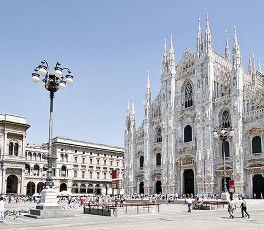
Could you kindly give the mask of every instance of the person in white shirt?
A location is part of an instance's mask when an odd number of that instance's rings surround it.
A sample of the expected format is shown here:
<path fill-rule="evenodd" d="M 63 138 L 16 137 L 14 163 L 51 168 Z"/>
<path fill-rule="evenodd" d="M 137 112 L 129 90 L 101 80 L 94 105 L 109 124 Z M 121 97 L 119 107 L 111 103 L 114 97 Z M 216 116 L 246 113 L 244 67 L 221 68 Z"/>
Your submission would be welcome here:
<path fill-rule="evenodd" d="M 189 196 L 186 200 L 186 202 L 188 206 L 188 212 L 191 212 L 193 199 L 192 200 Z"/>
<path fill-rule="evenodd" d="M 230 218 L 234 218 L 234 211 L 236 208 L 236 203 L 235 202 L 231 197 L 230 200 L 228 203 L 228 211 L 230 215 Z"/>
<path fill-rule="evenodd" d="M 0 223 L 2 223 L 4 219 L 4 204 L 5 204 L 2 195 L 0 198 Z"/>

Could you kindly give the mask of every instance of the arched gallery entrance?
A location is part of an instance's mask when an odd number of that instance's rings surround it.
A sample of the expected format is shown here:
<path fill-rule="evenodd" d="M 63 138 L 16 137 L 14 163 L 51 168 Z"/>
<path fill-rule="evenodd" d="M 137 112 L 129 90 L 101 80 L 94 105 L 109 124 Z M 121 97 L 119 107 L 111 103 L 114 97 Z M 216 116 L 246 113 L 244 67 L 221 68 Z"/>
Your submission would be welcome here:
<path fill-rule="evenodd" d="M 44 187 L 44 183 L 43 182 L 39 182 L 37 185 L 37 193 L 40 193 L 42 191 Z"/>
<path fill-rule="evenodd" d="M 162 192 L 161 181 L 157 181 L 156 184 L 156 194 L 161 194 Z"/>
<path fill-rule="evenodd" d="M 230 188 L 229 184 L 229 181 L 232 179 L 230 177 L 226 177 L 226 183 L 227 191 L 229 191 L 229 186 Z M 222 179 L 222 191 L 224 191 L 224 176 Z"/>
<path fill-rule="evenodd" d="M 257 174 L 253 176 L 253 195 L 254 193 L 256 194 L 256 198 L 258 199 L 261 198 L 261 192 L 262 194 L 262 198 L 264 198 L 263 195 L 264 197 L 264 178 L 261 174 Z"/>
<path fill-rule="evenodd" d="M 65 183 L 61 183 L 63 184 L 60 184 L 60 192 L 63 191 L 67 191 L 67 185 Z"/>
<path fill-rule="evenodd" d="M 9 175 L 7 178 L 6 192 L 7 194 L 9 193 L 13 193 L 17 194 L 18 190 L 18 180 L 17 176 L 13 175 Z"/>
<path fill-rule="evenodd" d="M 139 194 L 144 194 L 144 182 L 140 182 L 139 187 Z"/>
<path fill-rule="evenodd" d="M 188 169 L 184 170 L 184 176 L 183 174 L 184 180 L 184 192 L 187 196 L 187 194 L 192 194 L 194 197 L 194 173 L 192 169 Z"/>
<path fill-rule="evenodd" d="M 35 192 L 35 183 L 33 182 L 28 182 L 27 186 L 27 190 L 26 195 L 28 196 L 32 196 Z"/>

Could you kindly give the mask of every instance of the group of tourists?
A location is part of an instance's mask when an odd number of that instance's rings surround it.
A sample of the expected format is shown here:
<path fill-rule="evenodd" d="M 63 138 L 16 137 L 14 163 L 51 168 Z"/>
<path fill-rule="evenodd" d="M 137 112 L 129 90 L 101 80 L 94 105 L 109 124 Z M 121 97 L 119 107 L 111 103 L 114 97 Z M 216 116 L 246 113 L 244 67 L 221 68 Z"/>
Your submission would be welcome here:
<path fill-rule="evenodd" d="M 250 218 L 250 216 L 248 212 L 247 211 L 247 205 L 246 201 L 244 197 L 242 197 L 242 201 L 240 205 L 241 210 L 242 218 L 246 217 Z M 230 215 L 230 218 L 234 218 L 234 212 L 236 209 L 236 203 L 234 199 L 232 198 L 230 198 L 230 201 L 228 203 L 228 211 Z"/>

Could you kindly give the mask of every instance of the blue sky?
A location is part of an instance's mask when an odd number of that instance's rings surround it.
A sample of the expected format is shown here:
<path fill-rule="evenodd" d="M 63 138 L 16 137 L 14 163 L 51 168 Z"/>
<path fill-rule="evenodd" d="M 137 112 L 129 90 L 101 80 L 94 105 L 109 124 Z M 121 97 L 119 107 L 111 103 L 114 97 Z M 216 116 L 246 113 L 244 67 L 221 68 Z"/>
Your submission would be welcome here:
<path fill-rule="evenodd" d="M 232 47 L 233 31 L 233 25 L 237 26 L 244 66 L 246 69 L 249 49 L 255 51 L 255 58 L 260 60 L 264 67 L 264 28 L 263 17 L 264 3 L 260 0 L 255 0 L 254 4 L 247 1 L 235 1 L 185 0 L 180 1 L 172 0 L 85 0 L 52 0 L 41 1 L 35 0 L 11 0 L 1 1 L 0 14 L 0 63 L 1 69 L 0 112 L 25 116 L 31 126 L 27 134 L 27 142 L 31 144 L 39 144 L 47 141 L 48 137 L 49 94 L 40 83 L 36 85 L 31 82 L 31 74 L 34 68 L 42 59 L 46 59 L 52 67 L 58 60 L 64 66 L 70 68 L 74 75 L 74 84 L 63 91 L 56 92 L 54 106 L 54 136 L 62 136 L 111 145 L 123 146 L 125 116 L 128 100 L 134 97 L 138 125 L 143 120 L 143 107 L 147 70 L 150 70 L 153 99 L 157 94 L 160 86 L 160 74 L 164 37 L 173 34 L 176 61 L 178 61 L 185 48 L 195 49 L 198 16 L 201 17 L 203 32 L 205 31 L 205 14 L 209 14 L 213 48 L 223 55 L 224 49 L 225 30 L 229 30 L 230 48 Z"/>

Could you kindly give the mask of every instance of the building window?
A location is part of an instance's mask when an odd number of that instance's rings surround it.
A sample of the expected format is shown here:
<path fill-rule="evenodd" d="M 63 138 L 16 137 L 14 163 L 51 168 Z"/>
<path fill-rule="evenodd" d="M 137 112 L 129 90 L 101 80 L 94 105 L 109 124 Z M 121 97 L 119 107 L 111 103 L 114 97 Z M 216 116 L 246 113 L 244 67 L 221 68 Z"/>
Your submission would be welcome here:
<path fill-rule="evenodd" d="M 117 160 L 117 166 L 119 166 L 119 162 Z"/>
<path fill-rule="evenodd" d="M 162 131 L 160 127 L 158 127 L 156 133 L 156 139 L 157 143 L 162 142 Z"/>
<path fill-rule="evenodd" d="M 14 155 L 17 156 L 18 156 L 18 151 L 19 147 L 18 143 L 15 143 L 14 148 Z"/>
<path fill-rule="evenodd" d="M 228 111 L 224 111 L 222 115 L 222 122 L 221 127 L 224 128 L 230 128 L 231 126 L 230 118 L 229 113 Z"/>
<path fill-rule="evenodd" d="M 144 156 L 140 156 L 140 168 L 143 168 L 144 164 Z"/>
<path fill-rule="evenodd" d="M 230 153 L 229 142 L 227 141 L 223 141 L 222 144 L 222 156 L 223 158 L 225 153 L 225 157 L 230 157 Z"/>
<path fill-rule="evenodd" d="M 90 164 L 92 164 L 93 163 L 91 157 L 90 160 Z"/>
<path fill-rule="evenodd" d="M 187 108 L 193 106 L 193 94 L 192 85 L 190 83 L 187 83 L 186 87 L 185 85 L 185 108 Z"/>
<path fill-rule="evenodd" d="M 82 163 L 85 164 L 85 158 L 82 158 Z"/>
<path fill-rule="evenodd" d="M 160 166 L 161 164 L 161 154 L 159 153 L 157 154 L 156 155 L 156 166 Z"/>
<path fill-rule="evenodd" d="M 77 171 L 74 171 L 74 177 L 77 178 Z"/>
<path fill-rule="evenodd" d="M 252 152 L 253 154 L 257 153 L 261 153 L 262 151 L 261 141 L 261 137 L 259 136 L 255 136 L 252 140 Z"/>
<path fill-rule="evenodd" d="M 110 161 L 110 165 L 112 166 L 113 165 L 113 161 Z"/>
<path fill-rule="evenodd" d="M 100 164 L 100 160 L 98 158 L 97 160 L 97 164 L 99 165 Z"/>
<path fill-rule="evenodd" d="M 85 154 L 85 151 L 83 151 L 83 154 Z"/>
<path fill-rule="evenodd" d="M 77 157 L 74 157 L 74 162 L 77 163 Z"/>
<path fill-rule="evenodd" d="M 98 171 L 97 173 L 97 179 L 101 178 L 100 177 L 100 173 Z"/>
<path fill-rule="evenodd" d="M 90 172 L 90 178 L 92 178 L 92 172 Z"/>
<path fill-rule="evenodd" d="M 82 171 L 82 178 L 85 178 L 85 171 Z"/>
<path fill-rule="evenodd" d="M 190 125 L 186 125 L 188 126 L 185 126 L 184 131 L 184 142 L 188 142 L 192 141 L 192 127 Z"/>
<path fill-rule="evenodd" d="M 106 160 L 104 160 L 104 165 L 106 165 Z"/>
<path fill-rule="evenodd" d="M 104 173 L 104 179 L 106 179 L 106 173 Z"/>
<path fill-rule="evenodd" d="M 77 150 L 75 150 L 75 153 L 77 153 Z"/>
<path fill-rule="evenodd" d="M 9 145 L 9 155 L 13 155 L 13 142 L 10 142 Z"/>

